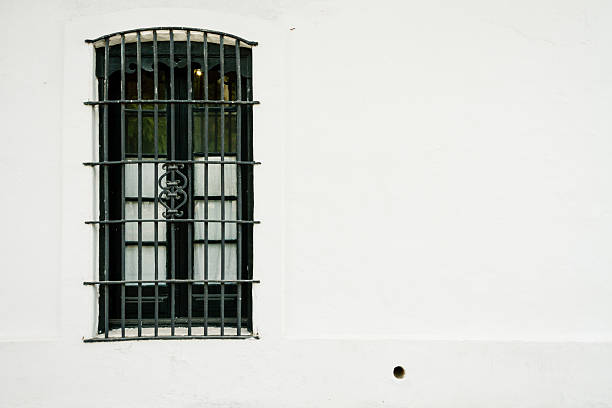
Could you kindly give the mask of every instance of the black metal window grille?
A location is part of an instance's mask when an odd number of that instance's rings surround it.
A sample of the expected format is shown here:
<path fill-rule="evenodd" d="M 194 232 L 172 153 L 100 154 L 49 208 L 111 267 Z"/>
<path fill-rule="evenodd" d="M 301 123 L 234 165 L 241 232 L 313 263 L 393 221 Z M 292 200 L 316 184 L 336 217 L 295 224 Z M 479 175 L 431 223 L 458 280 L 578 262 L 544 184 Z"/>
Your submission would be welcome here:
<path fill-rule="evenodd" d="M 253 209 L 253 165 L 252 136 L 252 107 L 259 102 L 253 100 L 251 66 L 251 48 L 258 44 L 227 33 L 183 27 L 158 27 L 113 33 L 87 42 L 94 44 L 99 100 L 84 102 L 99 110 L 99 161 L 84 164 L 99 169 L 100 219 L 86 222 L 99 228 L 99 280 L 83 283 L 99 287 L 99 335 L 84 341 L 102 341 L 136 339 L 235 338 L 253 337 L 252 314 L 252 285 L 259 282 L 253 279 L 252 255 Z"/>

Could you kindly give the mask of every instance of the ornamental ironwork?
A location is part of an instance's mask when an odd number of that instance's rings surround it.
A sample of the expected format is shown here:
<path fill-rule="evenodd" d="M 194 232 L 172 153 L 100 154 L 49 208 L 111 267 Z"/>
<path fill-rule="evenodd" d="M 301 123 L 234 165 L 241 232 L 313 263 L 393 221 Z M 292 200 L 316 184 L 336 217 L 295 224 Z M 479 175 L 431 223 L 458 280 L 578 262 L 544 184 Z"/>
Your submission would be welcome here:
<path fill-rule="evenodd" d="M 184 206 L 188 199 L 188 194 L 186 191 L 188 184 L 188 179 L 179 169 L 185 168 L 183 164 L 166 163 L 161 166 L 166 171 L 158 178 L 158 184 L 161 189 L 159 196 L 159 202 L 167 209 L 162 215 L 166 218 L 170 218 L 181 217 L 184 213 L 178 209 Z"/>

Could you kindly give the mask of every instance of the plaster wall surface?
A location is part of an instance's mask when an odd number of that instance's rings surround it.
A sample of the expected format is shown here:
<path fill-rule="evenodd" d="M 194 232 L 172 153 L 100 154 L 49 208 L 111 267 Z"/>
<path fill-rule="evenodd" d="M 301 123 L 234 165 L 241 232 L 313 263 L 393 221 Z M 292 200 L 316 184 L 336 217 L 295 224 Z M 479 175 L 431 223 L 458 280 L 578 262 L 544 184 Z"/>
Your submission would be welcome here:
<path fill-rule="evenodd" d="M 601 1 L 361 1 L 176 1 L 170 9 L 166 1 L 98 2 L 63 0 L 0 3 L 0 33 L 4 39 L 0 59 L 1 172 L 5 181 L 2 209 L 0 309 L 0 407 L 160 406 L 331 407 L 612 407 L 612 251 L 612 151 L 610 103 L 612 99 L 612 3 Z M 255 247 L 254 272 L 262 282 L 255 290 L 254 321 L 260 340 L 157 341 L 85 344 L 81 340 L 94 334 L 97 316 L 95 291 L 81 283 L 96 277 L 96 231 L 82 221 L 96 217 L 95 173 L 80 163 L 95 159 L 95 115 L 82 102 L 94 96 L 93 50 L 82 40 L 125 29 L 154 26 L 193 26 L 229 32 L 260 43 L 253 52 L 254 98 L 262 102 L 254 111 L 254 157 L 263 163 L 255 172 Z M 396 364 L 406 368 L 406 378 L 397 381 L 391 373 Z"/>

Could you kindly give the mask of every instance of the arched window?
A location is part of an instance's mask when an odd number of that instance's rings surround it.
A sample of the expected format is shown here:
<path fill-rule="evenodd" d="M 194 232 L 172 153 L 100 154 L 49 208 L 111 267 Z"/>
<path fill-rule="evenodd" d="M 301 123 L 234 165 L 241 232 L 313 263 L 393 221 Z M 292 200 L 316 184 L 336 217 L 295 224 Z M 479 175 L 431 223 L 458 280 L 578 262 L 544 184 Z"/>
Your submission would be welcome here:
<path fill-rule="evenodd" d="M 201 29 L 160 27 L 119 32 L 88 41 L 95 49 L 99 101 L 85 102 L 99 110 L 99 161 L 86 164 L 99 169 L 100 208 L 98 220 L 87 221 L 99 228 L 99 280 L 85 283 L 99 287 L 99 335 L 87 341 L 139 338 L 174 338 L 253 337 L 251 315 L 252 261 L 253 190 L 252 111 L 253 102 L 251 66 L 252 48 L 257 44 L 229 34 Z"/>

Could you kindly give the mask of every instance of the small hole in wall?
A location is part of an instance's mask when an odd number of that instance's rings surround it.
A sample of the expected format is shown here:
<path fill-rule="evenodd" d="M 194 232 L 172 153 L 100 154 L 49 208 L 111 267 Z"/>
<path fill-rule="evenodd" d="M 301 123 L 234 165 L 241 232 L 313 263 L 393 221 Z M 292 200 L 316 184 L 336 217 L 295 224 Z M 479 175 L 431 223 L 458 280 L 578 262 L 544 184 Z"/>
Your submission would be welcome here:
<path fill-rule="evenodd" d="M 395 378 L 400 379 L 404 378 L 405 375 L 405 371 L 403 367 L 401 366 L 396 366 L 393 370 L 393 376 L 394 374 Z"/>

